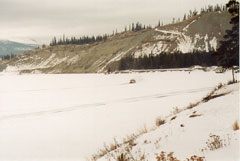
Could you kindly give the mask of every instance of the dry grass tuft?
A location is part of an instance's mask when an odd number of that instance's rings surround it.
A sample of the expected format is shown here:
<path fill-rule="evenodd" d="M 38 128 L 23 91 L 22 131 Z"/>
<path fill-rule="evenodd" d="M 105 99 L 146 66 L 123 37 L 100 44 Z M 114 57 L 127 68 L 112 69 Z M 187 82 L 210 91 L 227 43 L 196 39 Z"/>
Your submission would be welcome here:
<path fill-rule="evenodd" d="M 223 96 L 227 94 L 229 94 L 229 92 L 226 93 L 225 93 L 214 95 L 209 95 L 203 98 L 203 102 L 207 102 L 212 99 Z"/>
<path fill-rule="evenodd" d="M 138 131 L 138 136 L 144 134 L 148 132 L 148 130 L 146 126 L 147 125 L 143 125 L 145 126 Z"/>
<path fill-rule="evenodd" d="M 115 150 L 122 145 L 118 143 L 116 139 L 117 138 L 114 138 L 114 142 L 109 144 L 109 147 L 105 142 L 102 149 L 100 149 L 98 153 L 93 155 L 92 156 L 90 159 L 91 161 L 95 161 L 100 158 L 104 156 L 110 152 Z"/>
<path fill-rule="evenodd" d="M 233 129 L 234 131 L 239 130 L 239 125 L 237 120 L 236 120 L 233 125 Z"/>
<path fill-rule="evenodd" d="M 174 110 L 171 112 L 173 115 L 175 115 L 181 112 L 182 110 L 177 107 L 176 107 L 172 109 Z"/>
<path fill-rule="evenodd" d="M 204 97 L 201 102 L 207 102 L 212 99 L 223 96 L 227 94 L 229 93 L 227 93 L 215 95 L 214 94 L 216 91 L 224 87 L 225 86 L 227 85 L 225 84 L 220 83 L 215 89 L 214 87 L 214 90 Z"/>
<path fill-rule="evenodd" d="M 161 126 L 161 125 L 165 124 L 165 120 L 160 118 L 161 117 L 158 117 L 155 122 L 157 127 Z"/>
<path fill-rule="evenodd" d="M 216 88 L 216 90 L 222 88 L 224 86 L 221 82 Z"/>
<path fill-rule="evenodd" d="M 230 82 L 229 80 L 227 84 L 230 85 L 238 82 L 236 81 L 238 80 L 232 81 L 234 80 L 230 80 Z"/>
<path fill-rule="evenodd" d="M 197 106 L 202 102 L 200 101 L 195 103 L 191 103 L 185 108 L 187 109 L 191 109 Z"/>
<path fill-rule="evenodd" d="M 191 118 L 201 116 L 201 114 L 193 114 L 188 117 Z"/>
<path fill-rule="evenodd" d="M 172 120 L 176 119 L 177 116 L 173 116 L 170 120 Z"/>
<path fill-rule="evenodd" d="M 128 161 L 130 159 L 126 156 L 127 155 L 122 153 L 117 157 L 117 161 Z"/>

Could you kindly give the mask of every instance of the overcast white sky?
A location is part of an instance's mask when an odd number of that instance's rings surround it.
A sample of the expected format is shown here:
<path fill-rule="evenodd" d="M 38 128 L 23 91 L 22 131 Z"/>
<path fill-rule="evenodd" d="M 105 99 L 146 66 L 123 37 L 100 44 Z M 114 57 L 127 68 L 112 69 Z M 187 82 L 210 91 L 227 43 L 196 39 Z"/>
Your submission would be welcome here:
<path fill-rule="evenodd" d="M 139 21 L 140 23 L 155 25 L 160 20 L 166 23 L 171 22 L 173 17 L 177 18 L 181 17 L 191 9 L 198 9 L 207 5 L 224 4 L 229 0 L 0 0 L 0 39 L 34 39 L 42 43 L 49 43 L 53 36 L 59 36 L 63 34 L 67 36 L 95 35 L 97 34 L 112 33 L 113 30 L 118 29 L 119 32 L 130 23 Z"/>

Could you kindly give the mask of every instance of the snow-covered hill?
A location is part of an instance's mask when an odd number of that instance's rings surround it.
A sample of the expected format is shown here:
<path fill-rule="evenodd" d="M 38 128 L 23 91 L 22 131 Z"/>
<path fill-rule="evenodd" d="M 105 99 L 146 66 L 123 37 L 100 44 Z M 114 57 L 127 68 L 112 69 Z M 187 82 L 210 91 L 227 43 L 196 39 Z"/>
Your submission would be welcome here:
<path fill-rule="evenodd" d="M 190 52 L 195 50 L 204 51 L 216 50 L 219 44 L 219 41 L 222 40 L 225 30 L 231 28 L 229 21 L 231 17 L 228 12 L 224 11 L 225 12 L 211 12 L 198 15 L 184 21 L 174 24 L 167 25 L 156 28 L 143 30 L 136 32 L 128 31 L 109 37 L 106 41 L 98 42 L 93 44 L 77 45 L 61 45 L 34 50 L 11 60 L 10 61 L 0 62 L 0 65 L 4 66 L 6 71 L 13 71 L 21 73 L 33 73 L 37 72 L 48 73 L 75 73 L 104 72 L 111 68 L 112 69 L 118 69 L 120 59 L 125 56 L 130 55 L 137 57 L 150 54 L 157 55 L 163 52 L 171 53 L 174 52 L 179 51 L 183 53 Z"/>

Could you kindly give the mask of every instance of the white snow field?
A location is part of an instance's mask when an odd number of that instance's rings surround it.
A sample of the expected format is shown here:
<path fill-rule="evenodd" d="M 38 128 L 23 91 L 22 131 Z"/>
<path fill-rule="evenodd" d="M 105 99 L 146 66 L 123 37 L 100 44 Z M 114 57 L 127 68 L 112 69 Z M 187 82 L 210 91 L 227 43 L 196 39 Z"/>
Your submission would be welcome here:
<path fill-rule="evenodd" d="M 232 128 L 236 121 L 239 121 L 239 84 L 234 84 L 232 85 L 224 86 L 220 89 L 214 92 L 213 96 L 217 97 L 206 102 L 203 102 L 196 106 L 190 109 L 186 109 L 176 114 L 173 114 L 165 118 L 165 123 L 158 128 L 143 134 L 136 138 L 130 143 L 128 143 L 118 146 L 118 148 L 108 153 L 99 159 L 97 161 L 115 160 L 124 153 L 125 158 L 130 158 L 134 160 L 151 160 L 149 161 L 158 160 L 155 158 L 164 152 L 165 157 L 159 160 L 162 161 L 186 161 L 193 156 L 204 157 L 204 159 L 190 159 L 190 161 L 239 161 L 240 157 L 239 152 L 240 134 L 239 130 Z M 172 154 L 177 159 L 166 159 L 168 154 Z"/>
<path fill-rule="evenodd" d="M 176 107 L 181 108 L 199 100 L 207 94 L 221 82 L 225 83 L 231 79 L 231 71 L 221 74 L 217 74 L 213 71 L 207 72 L 196 70 L 190 73 L 182 71 L 155 72 L 143 73 L 117 74 L 103 75 L 105 74 L 66 74 L 46 75 L 42 74 L 36 75 L 8 75 L 4 74 L 0 75 L 0 161 L 66 161 L 85 160 L 104 146 L 102 145 L 113 141 L 113 138 L 120 140 L 128 135 L 136 132 L 144 126 L 150 127 L 155 125 L 155 119 L 159 116 L 166 116 Z M 129 84 L 129 79 L 136 79 L 136 84 Z"/>

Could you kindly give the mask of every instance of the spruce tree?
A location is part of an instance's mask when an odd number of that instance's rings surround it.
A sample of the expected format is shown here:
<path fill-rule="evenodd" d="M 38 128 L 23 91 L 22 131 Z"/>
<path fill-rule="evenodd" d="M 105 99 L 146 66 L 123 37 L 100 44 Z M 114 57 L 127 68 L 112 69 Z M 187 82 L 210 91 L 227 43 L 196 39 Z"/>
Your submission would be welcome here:
<path fill-rule="evenodd" d="M 224 40 L 220 42 L 220 46 L 216 52 L 214 54 L 217 61 L 219 65 L 225 68 L 232 68 L 233 82 L 235 82 L 234 74 L 234 70 L 233 66 L 236 65 L 240 66 L 239 65 L 239 2 L 236 0 L 229 0 L 229 1 L 226 5 L 228 11 L 232 16 L 231 21 L 230 19 L 230 24 L 232 24 L 232 29 L 226 31 L 226 35 L 224 36 Z"/>

